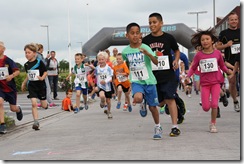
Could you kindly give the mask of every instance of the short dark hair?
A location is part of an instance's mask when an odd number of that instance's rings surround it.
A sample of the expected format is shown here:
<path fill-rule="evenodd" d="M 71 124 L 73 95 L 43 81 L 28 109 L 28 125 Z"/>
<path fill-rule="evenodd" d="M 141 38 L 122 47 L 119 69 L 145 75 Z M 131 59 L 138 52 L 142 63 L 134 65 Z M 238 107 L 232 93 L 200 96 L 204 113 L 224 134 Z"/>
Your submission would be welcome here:
<path fill-rule="evenodd" d="M 163 21 L 163 19 L 161 15 L 162 14 L 157 13 L 153 13 L 149 15 L 149 18 L 154 17 L 156 17 L 159 21 Z"/>
<path fill-rule="evenodd" d="M 133 22 L 133 23 L 128 24 L 126 28 L 126 32 L 128 33 L 133 26 L 135 26 L 139 28 L 140 31 L 140 27 L 137 23 Z"/>

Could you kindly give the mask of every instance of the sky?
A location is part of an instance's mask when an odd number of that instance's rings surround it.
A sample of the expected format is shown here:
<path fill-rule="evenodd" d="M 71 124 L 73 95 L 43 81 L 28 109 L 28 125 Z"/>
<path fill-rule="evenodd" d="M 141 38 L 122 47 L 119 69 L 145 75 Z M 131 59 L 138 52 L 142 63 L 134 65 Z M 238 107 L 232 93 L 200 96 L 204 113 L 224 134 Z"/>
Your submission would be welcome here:
<path fill-rule="evenodd" d="M 44 56 L 46 56 L 48 47 L 48 37 L 50 50 L 55 50 L 58 61 L 64 59 L 68 61 L 71 59 L 72 66 L 74 63 L 74 54 L 81 51 L 81 47 L 100 30 L 104 27 L 123 27 L 132 22 L 137 22 L 140 26 L 148 25 L 148 16 L 155 11 L 161 13 L 165 24 L 183 23 L 191 28 L 195 29 L 197 25 L 197 18 L 196 14 L 188 14 L 188 12 L 208 11 L 204 14 L 199 14 L 199 28 L 206 29 L 213 26 L 213 19 L 214 11 L 216 17 L 223 17 L 240 4 L 240 0 L 151 0 L 153 1 L 145 0 L 34 0 L 0 0 L 0 13 L 1 17 L 0 26 L 0 41 L 4 41 L 6 49 L 5 54 L 17 62 L 23 65 L 26 61 L 24 50 L 24 46 L 29 43 L 41 43 L 44 47 Z M 124 46 L 113 46 L 109 48 L 110 52 L 115 47 L 121 52 Z M 70 41 L 71 45 L 70 52 L 68 46 Z M 215 2 L 215 9 L 213 9 L 213 2 Z M 48 27 L 42 27 L 42 25 L 48 25 Z M 182 48 L 183 53 L 186 50 Z"/>

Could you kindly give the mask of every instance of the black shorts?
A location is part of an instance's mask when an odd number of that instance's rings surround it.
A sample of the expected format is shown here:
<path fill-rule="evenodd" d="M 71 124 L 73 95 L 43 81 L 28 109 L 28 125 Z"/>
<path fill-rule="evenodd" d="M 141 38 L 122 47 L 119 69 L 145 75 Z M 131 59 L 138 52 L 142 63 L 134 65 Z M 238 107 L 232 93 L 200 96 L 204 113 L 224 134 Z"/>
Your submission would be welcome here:
<path fill-rule="evenodd" d="M 128 92 L 130 88 L 131 87 L 126 88 L 122 85 L 120 83 L 118 86 L 117 84 L 117 89 L 120 85 L 121 86 L 124 93 Z"/>
<path fill-rule="evenodd" d="M 175 81 L 167 81 L 169 82 L 162 83 L 155 85 L 157 86 L 158 100 L 160 102 L 161 102 L 166 99 L 173 99 L 177 96 L 176 94 L 177 86 L 177 82 Z"/>
<path fill-rule="evenodd" d="M 99 93 L 102 91 L 105 92 L 105 96 L 106 98 L 110 98 L 111 100 L 112 96 L 112 93 L 113 95 L 112 91 L 106 92 L 105 90 L 101 89 L 100 88 L 98 92 L 96 92 L 98 97 L 99 97 Z"/>
<path fill-rule="evenodd" d="M 37 90 L 38 89 L 34 89 L 30 87 L 28 87 L 29 92 L 29 96 L 28 94 L 27 98 L 38 98 L 40 100 L 46 100 L 46 88 L 42 88 Z"/>
<path fill-rule="evenodd" d="M 16 105 L 17 97 L 17 93 L 15 92 L 4 92 L 0 90 L 0 97 L 1 97 L 7 102 L 9 102 L 9 104 L 14 105 Z"/>

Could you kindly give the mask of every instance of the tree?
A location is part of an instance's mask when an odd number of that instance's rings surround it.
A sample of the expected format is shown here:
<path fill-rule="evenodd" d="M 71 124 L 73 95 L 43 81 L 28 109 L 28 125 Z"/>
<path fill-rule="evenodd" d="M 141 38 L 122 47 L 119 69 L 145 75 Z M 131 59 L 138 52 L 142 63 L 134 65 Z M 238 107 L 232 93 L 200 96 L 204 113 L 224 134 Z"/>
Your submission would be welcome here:
<path fill-rule="evenodd" d="M 69 67 L 69 62 L 63 59 L 63 61 L 62 59 L 59 63 L 59 66 L 60 72 L 64 72 L 68 71 Z"/>
<path fill-rule="evenodd" d="M 24 68 L 20 63 L 16 62 L 15 62 L 20 71 L 20 72 L 24 72 L 25 71 Z"/>

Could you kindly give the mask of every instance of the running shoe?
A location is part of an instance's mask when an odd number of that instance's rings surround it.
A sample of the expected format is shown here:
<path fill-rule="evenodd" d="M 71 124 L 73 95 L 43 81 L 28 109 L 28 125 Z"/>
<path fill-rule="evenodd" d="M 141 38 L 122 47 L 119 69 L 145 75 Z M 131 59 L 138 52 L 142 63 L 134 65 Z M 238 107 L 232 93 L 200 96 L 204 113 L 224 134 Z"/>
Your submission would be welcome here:
<path fill-rule="evenodd" d="M 38 103 L 37 106 L 37 108 L 40 108 L 41 107 L 41 103 Z"/>
<path fill-rule="evenodd" d="M 84 107 L 80 106 L 79 109 L 79 111 L 84 109 Z"/>
<path fill-rule="evenodd" d="M 120 109 L 121 105 L 121 102 L 118 102 L 116 108 L 119 109 Z"/>
<path fill-rule="evenodd" d="M 75 108 L 74 111 L 75 114 L 79 112 L 79 109 L 77 108 Z"/>
<path fill-rule="evenodd" d="M 22 109 L 21 108 L 19 104 L 18 106 L 20 111 L 18 112 L 16 112 L 16 116 L 19 121 L 21 121 L 23 117 Z"/>
<path fill-rule="evenodd" d="M 184 116 L 182 116 L 178 118 L 177 124 L 179 124 L 183 123 L 184 119 Z"/>
<path fill-rule="evenodd" d="M 1 124 L 0 127 L 0 134 L 4 134 L 8 132 L 7 131 L 6 124 Z"/>
<path fill-rule="evenodd" d="M 85 110 L 89 110 L 87 109 L 89 108 L 87 104 L 84 105 Z"/>
<path fill-rule="evenodd" d="M 123 107 L 123 111 L 127 111 L 128 105 L 126 102 Z"/>
<path fill-rule="evenodd" d="M 228 106 L 228 100 L 226 94 L 223 94 L 225 95 L 221 97 L 223 104 L 224 107 Z"/>
<path fill-rule="evenodd" d="M 162 139 L 162 127 L 161 126 L 159 127 L 160 126 L 155 126 L 154 130 L 154 134 L 153 139 L 156 140 Z"/>
<path fill-rule="evenodd" d="M 132 112 L 132 106 L 130 105 L 128 105 L 128 111 L 131 112 Z"/>
<path fill-rule="evenodd" d="M 180 133 L 181 133 L 179 129 L 175 127 L 176 128 L 172 128 L 171 130 L 171 133 L 169 135 L 172 137 L 176 137 L 180 135 Z"/>
<path fill-rule="evenodd" d="M 112 115 L 110 111 L 107 112 L 108 118 L 108 119 L 112 119 L 113 116 Z"/>
<path fill-rule="evenodd" d="M 32 129 L 36 130 L 40 130 L 39 127 L 39 122 L 38 121 L 34 121 L 34 123 L 32 127 Z"/>
<path fill-rule="evenodd" d="M 240 112 L 240 108 L 239 103 L 240 102 L 236 101 L 234 103 L 234 109 L 236 112 Z"/>
<path fill-rule="evenodd" d="M 209 127 L 210 129 L 210 133 L 217 133 L 217 129 L 215 124 L 214 123 L 210 123 Z"/>
<path fill-rule="evenodd" d="M 145 98 L 142 103 L 140 105 L 141 108 L 139 112 L 141 113 L 139 114 L 143 117 L 146 117 L 147 113 L 146 102 Z"/>
<path fill-rule="evenodd" d="M 52 107 L 58 106 L 54 103 L 50 103 L 49 106 L 49 107 L 53 108 Z"/>

